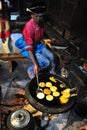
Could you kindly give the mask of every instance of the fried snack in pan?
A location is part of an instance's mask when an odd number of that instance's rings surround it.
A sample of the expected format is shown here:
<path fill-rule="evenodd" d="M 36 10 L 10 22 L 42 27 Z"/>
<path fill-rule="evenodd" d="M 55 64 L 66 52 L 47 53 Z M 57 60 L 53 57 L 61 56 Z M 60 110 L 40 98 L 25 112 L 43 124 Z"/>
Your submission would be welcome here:
<path fill-rule="evenodd" d="M 60 96 L 59 99 L 61 104 L 66 104 L 69 100 L 69 98 L 65 98 L 64 96 Z"/>
<path fill-rule="evenodd" d="M 57 82 L 56 79 L 52 76 L 48 78 L 51 80 L 51 81 L 56 83 Z"/>
<path fill-rule="evenodd" d="M 70 98 L 71 94 L 70 96 L 70 93 L 66 93 L 68 92 L 64 93 L 63 94 L 62 96 L 66 98 Z"/>
<path fill-rule="evenodd" d="M 49 89 L 52 85 L 52 83 L 50 82 L 46 82 L 46 87 L 49 87 Z"/>
<path fill-rule="evenodd" d="M 51 90 L 48 88 L 46 88 L 43 90 L 44 94 L 49 94 L 47 95 L 51 94 Z"/>
<path fill-rule="evenodd" d="M 39 82 L 39 87 L 43 88 L 43 86 L 44 88 L 46 84 L 44 83 L 46 82 Z"/>
<path fill-rule="evenodd" d="M 66 98 L 70 98 L 70 88 L 67 88 L 61 92 L 62 96 Z"/>
<path fill-rule="evenodd" d="M 50 89 L 52 92 L 56 91 L 57 89 L 57 87 L 55 86 L 51 86 Z"/>
<path fill-rule="evenodd" d="M 47 101 L 51 101 L 55 98 L 51 95 L 46 95 L 46 99 Z"/>
<path fill-rule="evenodd" d="M 37 98 L 39 99 L 43 99 L 45 96 L 46 95 L 42 92 L 38 92 L 40 93 L 37 93 Z"/>
<path fill-rule="evenodd" d="M 64 89 L 61 93 L 62 94 L 66 93 L 70 93 L 70 88 L 68 88 Z"/>
<path fill-rule="evenodd" d="M 65 84 L 63 83 L 61 83 L 60 86 L 60 88 L 65 88 Z"/>
<path fill-rule="evenodd" d="M 54 97 L 56 97 L 60 96 L 60 93 L 58 91 L 54 91 L 53 94 Z"/>

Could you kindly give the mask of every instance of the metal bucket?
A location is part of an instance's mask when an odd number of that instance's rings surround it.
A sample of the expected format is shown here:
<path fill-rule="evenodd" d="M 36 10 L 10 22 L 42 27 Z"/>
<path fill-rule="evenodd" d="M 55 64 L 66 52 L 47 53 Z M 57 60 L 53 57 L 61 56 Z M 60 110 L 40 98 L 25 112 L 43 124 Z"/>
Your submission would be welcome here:
<path fill-rule="evenodd" d="M 32 117 L 30 112 L 24 109 L 19 109 L 11 113 L 10 114 L 7 119 L 7 122 L 6 122 L 8 130 L 34 130 L 34 124 L 33 117 Z"/>

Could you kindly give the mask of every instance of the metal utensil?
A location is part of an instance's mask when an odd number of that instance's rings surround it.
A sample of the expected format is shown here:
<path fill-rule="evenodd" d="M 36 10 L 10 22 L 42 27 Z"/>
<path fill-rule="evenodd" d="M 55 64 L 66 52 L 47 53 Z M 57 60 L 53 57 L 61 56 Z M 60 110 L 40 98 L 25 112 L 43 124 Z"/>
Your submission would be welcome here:
<path fill-rule="evenodd" d="M 39 93 L 37 92 L 42 92 L 42 90 L 39 86 L 39 82 L 38 73 L 36 73 L 37 87 L 36 92 Z"/>

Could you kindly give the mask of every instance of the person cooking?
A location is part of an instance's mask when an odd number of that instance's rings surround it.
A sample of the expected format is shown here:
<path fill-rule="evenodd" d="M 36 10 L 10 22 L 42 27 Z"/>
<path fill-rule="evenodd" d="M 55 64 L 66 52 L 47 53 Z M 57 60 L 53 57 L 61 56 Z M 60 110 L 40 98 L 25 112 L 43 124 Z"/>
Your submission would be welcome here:
<path fill-rule="evenodd" d="M 46 5 L 42 2 L 33 2 L 30 6 L 25 9 L 31 13 L 31 18 L 25 25 L 23 29 L 23 35 L 22 39 L 18 39 L 16 42 L 16 46 L 18 47 L 19 45 L 21 49 L 21 54 L 26 57 L 32 61 L 33 65 L 29 67 L 27 71 L 30 78 L 32 79 L 35 75 L 37 73 L 43 68 L 45 68 L 49 66 L 50 64 L 51 66 L 51 72 L 54 72 L 55 68 L 54 60 L 54 56 L 52 52 L 48 49 L 46 48 L 45 44 L 41 42 L 41 38 L 42 40 L 44 33 L 45 35 L 45 28 L 43 20 L 43 15 L 45 14 L 46 10 Z M 21 44 L 18 42 L 22 40 L 23 38 L 24 42 Z"/>

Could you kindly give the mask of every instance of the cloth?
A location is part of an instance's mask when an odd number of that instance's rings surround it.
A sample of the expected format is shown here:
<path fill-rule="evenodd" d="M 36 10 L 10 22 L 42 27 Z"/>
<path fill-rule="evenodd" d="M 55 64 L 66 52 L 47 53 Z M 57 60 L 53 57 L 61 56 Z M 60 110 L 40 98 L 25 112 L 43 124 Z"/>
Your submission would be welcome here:
<path fill-rule="evenodd" d="M 15 45 L 16 47 L 20 49 L 20 54 L 25 57 L 28 58 L 29 58 L 29 55 L 27 49 L 28 47 L 28 49 L 32 47 L 29 45 L 27 46 L 25 41 L 23 37 L 24 36 L 20 37 L 20 38 L 16 40 Z M 34 47 L 35 53 L 40 52 L 41 52 L 44 47 L 45 49 L 45 45 L 42 43 L 39 42 L 35 44 Z"/>
<path fill-rule="evenodd" d="M 0 22 L 0 29 L 1 27 L 0 34 L 0 38 L 6 38 L 10 36 L 10 30 L 5 28 L 8 28 L 8 25 L 5 24 L 8 24 L 6 20 L 3 18 L 2 18 Z"/>
<path fill-rule="evenodd" d="M 32 18 L 30 21 L 25 24 L 23 31 L 23 35 L 26 42 L 26 46 L 31 46 L 31 49 L 30 47 L 26 49 L 29 50 L 33 50 L 34 49 L 33 46 L 35 44 L 39 42 L 37 41 L 40 41 L 44 33 L 45 29 L 45 27 L 41 27 L 36 24 L 33 20 Z"/>

